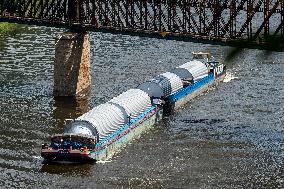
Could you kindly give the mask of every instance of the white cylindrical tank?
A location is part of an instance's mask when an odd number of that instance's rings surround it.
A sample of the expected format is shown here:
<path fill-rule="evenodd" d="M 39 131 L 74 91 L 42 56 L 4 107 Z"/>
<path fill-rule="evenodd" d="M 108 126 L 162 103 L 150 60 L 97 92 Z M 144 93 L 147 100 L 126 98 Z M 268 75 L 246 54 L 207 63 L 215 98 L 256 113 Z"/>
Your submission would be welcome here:
<path fill-rule="evenodd" d="M 80 134 L 93 136 L 97 136 L 98 134 L 97 130 L 91 123 L 87 121 L 82 121 L 78 120 L 76 121 L 75 121 L 65 127 L 64 133 L 73 134 Z"/>
<path fill-rule="evenodd" d="M 192 81 L 193 80 L 195 82 L 207 76 L 208 74 L 208 69 L 206 65 L 202 62 L 197 60 L 193 60 L 193 61 L 188 62 L 172 70 L 172 72 L 179 76 L 182 80 Z"/>
<path fill-rule="evenodd" d="M 149 96 L 154 97 L 166 97 L 172 94 L 181 89 L 182 89 L 183 86 L 182 81 L 176 74 L 168 72 L 161 74 L 156 77 L 141 84 L 136 88 L 138 88 L 146 92 Z"/>
<path fill-rule="evenodd" d="M 164 87 L 163 90 L 165 94 L 169 94 L 170 95 L 183 88 L 182 80 L 175 74 L 170 72 L 167 72 L 160 75 L 161 76 L 162 76 L 166 78 L 167 78 L 170 83 L 170 88 L 168 85 L 165 89 Z"/>
<path fill-rule="evenodd" d="M 92 128 L 96 128 L 95 129 L 99 135 L 100 139 L 104 138 L 112 132 L 114 131 L 128 122 L 128 119 L 127 114 L 123 108 L 122 108 L 118 105 L 109 103 L 105 103 L 94 108 L 90 111 L 77 118 L 71 125 L 65 129 L 65 133 L 70 133 L 83 134 L 87 134 L 94 133 L 90 131 Z"/>
<path fill-rule="evenodd" d="M 111 103 L 119 105 L 124 108 L 128 116 L 132 117 L 130 118 L 134 118 L 136 117 L 150 107 L 151 107 L 151 100 L 148 94 L 145 92 L 139 89 L 131 89 L 123 93 L 109 101 L 109 103 Z"/>

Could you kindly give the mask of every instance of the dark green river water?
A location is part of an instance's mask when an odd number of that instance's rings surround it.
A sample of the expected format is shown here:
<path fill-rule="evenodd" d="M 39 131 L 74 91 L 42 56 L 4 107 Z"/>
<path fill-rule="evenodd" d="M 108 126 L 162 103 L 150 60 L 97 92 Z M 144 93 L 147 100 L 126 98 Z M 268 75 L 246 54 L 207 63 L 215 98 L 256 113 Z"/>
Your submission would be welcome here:
<path fill-rule="evenodd" d="M 64 99 L 53 99 L 53 66 L 55 37 L 63 31 L 42 27 L 28 27 L 24 32 L 12 35 L 0 36 L 0 188 L 284 188 L 284 88 L 284 53 L 279 53 L 245 49 L 241 51 L 232 59 L 226 59 L 233 49 L 228 47 L 136 37 L 98 33 L 91 33 L 92 69 L 93 84 L 91 94 L 87 98 L 78 100 Z M 228 68 L 228 75 L 223 83 L 211 91 L 197 98 L 169 116 L 159 123 L 157 128 L 131 143 L 110 161 L 81 165 L 43 165 L 40 155 L 41 144 L 48 141 L 48 137 L 63 130 L 66 119 L 76 118 L 93 107 L 106 101 L 128 89 L 133 88 L 146 79 L 169 70 L 190 60 L 192 51 L 209 51 L 219 60 L 224 61 Z"/>

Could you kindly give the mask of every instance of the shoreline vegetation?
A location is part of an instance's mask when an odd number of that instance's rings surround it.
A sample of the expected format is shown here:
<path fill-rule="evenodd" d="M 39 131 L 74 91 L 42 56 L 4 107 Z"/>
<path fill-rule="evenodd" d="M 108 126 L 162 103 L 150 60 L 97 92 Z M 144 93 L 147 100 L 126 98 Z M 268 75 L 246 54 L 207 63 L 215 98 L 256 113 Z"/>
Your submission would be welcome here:
<path fill-rule="evenodd" d="M 20 31 L 20 26 L 17 24 L 13 23 L 1 22 L 0 25 L 0 35 L 5 34 L 11 34 L 17 32 L 19 29 Z"/>

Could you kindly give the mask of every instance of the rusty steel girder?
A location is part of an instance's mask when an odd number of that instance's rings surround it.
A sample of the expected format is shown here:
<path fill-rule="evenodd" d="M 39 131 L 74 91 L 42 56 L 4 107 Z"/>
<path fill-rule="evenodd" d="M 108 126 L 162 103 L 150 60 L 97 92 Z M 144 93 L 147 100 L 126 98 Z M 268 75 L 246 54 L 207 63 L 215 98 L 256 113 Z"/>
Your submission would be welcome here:
<path fill-rule="evenodd" d="M 75 27 L 84 30 L 93 30 L 97 31 L 102 30 L 113 32 L 128 32 L 166 37 L 172 37 L 183 39 L 187 37 L 194 39 L 198 39 L 228 43 L 236 41 L 247 41 L 262 44 L 268 43 L 273 37 L 279 39 L 283 40 L 284 30 L 284 2 L 279 0 L 178 0 L 1 0 L 0 5 L 0 21 L 8 21 L 12 22 L 53 26 L 70 28 Z"/>

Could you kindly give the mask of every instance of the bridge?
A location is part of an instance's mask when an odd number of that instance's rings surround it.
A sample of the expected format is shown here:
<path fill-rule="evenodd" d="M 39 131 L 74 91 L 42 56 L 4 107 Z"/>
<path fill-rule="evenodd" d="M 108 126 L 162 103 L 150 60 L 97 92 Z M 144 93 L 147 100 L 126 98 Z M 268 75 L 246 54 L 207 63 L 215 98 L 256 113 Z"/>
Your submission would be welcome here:
<path fill-rule="evenodd" d="M 121 33 L 161 38 L 224 44 L 227 45 L 239 45 L 244 44 L 249 47 L 253 46 L 257 48 L 268 48 L 272 46 L 273 50 L 283 51 L 284 26 L 284 2 L 280 0 L 1 0 L 0 7 L 0 21 L 69 28 L 86 31 L 100 31 L 116 33 Z"/>
<path fill-rule="evenodd" d="M 55 27 L 68 28 L 73 33 L 65 33 L 57 40 L 55 53 L 54 90 L 55 96 L 75 96 L 90 87 L 90 50 L 89 37 L 87 31 L 95 31 L 138 35 L 150 37 L 226 45 L 242 47 L 266 49 L 280 51 L 284 50 L 284 0 L 1 0 L 0 5 L 0 22 L 7 22 Z"/>

